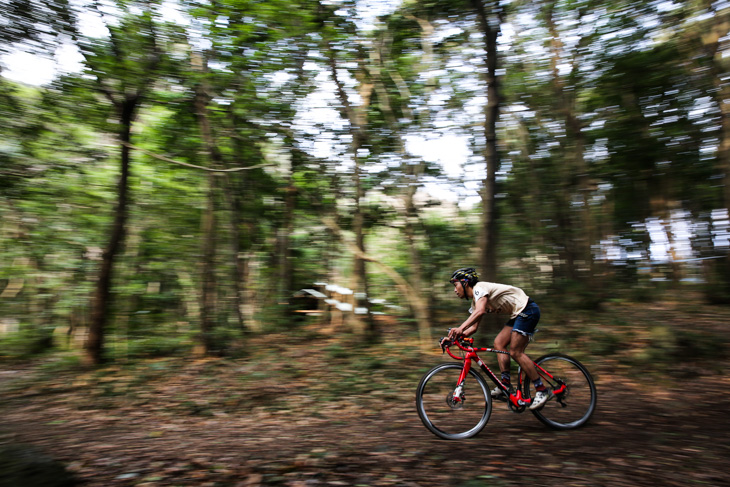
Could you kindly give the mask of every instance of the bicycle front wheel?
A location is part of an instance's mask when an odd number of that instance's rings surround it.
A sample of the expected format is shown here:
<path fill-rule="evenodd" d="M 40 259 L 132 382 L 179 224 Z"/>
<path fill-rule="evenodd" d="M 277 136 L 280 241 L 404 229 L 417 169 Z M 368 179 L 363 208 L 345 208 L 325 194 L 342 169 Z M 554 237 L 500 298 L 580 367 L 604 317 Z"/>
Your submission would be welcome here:
<path fill-rule="evenodd" d="M 486 382 L 477 372 L 471 368 L 460 391 L 456 391 L 458 381 L 463 365 L 455 363 L 444 363 L 433 368 L 424 375 L 419 384 L 416 393 L 416 405 L 418 414 L 425 426 L 438 437 L 449 440 L 469 438 L 480 432 L 487 423 L 491 414 L 492 406 L 490 391 Z M 455 391 L 460 398 L 454 402 Z"/>
<path fill-rule="evenodd" d="M 542 422 L 555 429 L 573 429 L 581 426 L 589 420 L 595 409 L 597 401 L 597 394 L 595 385 L 591 375 L 581 363 L 571 357 L 559 354 L 551 354 L 542 357 L 535 361 L 538 366 L 538 372 L 544 384 L 554 390 L 559 390 L 565 384 L 563 392 L 555 394 L 542 408 L 530 411 Z M 525 380 L 524 390 L 526 397 L 534 397 L 536 391 L 530 380 Z"/>

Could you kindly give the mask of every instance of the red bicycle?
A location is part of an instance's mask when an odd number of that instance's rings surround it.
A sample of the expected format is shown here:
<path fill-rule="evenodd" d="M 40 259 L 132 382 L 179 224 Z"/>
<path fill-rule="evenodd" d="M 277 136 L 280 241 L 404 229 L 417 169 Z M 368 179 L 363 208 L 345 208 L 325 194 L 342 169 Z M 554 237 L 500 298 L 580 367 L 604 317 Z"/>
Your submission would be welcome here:
<path fill-rule="evenodd" d="M 426 427 L 438 437 L 450 440 L 464 439 L 476 436 L 486 425 L 492 412 L 492 397 L 487 382 L 471 365 L 472 361 L 476 362 L 487 376 L 504 392 L 499 399 L 505 401 L 514 413 L 522 413 L 530 404 L 534 386 L 527 376 L 520 369 L 515 391 L 506 386 L 479 357 L 476 352 L 509 353 L 501 350 L 474 347 L 472 337 L 455 341 L 441 340 L 442 350 L 463 363 L 443 363 L 434 367 L 423 376 L 416 391 L 416 405 L 419 416 Z M 587 422 L 595 410 L 597 399 L 596 387 L 590 373 L 578 360 L 562 354 L 552 353 L 540 357 L 534 363 L 543 383 L 552 389 L 553 397 L 542 407 L 531 411 L 540 421 L 552 428 L 564 430 L 578 428 Z M 449 349 L 455 344 L 461 350 L 464 356 L 457 356 Z"/>

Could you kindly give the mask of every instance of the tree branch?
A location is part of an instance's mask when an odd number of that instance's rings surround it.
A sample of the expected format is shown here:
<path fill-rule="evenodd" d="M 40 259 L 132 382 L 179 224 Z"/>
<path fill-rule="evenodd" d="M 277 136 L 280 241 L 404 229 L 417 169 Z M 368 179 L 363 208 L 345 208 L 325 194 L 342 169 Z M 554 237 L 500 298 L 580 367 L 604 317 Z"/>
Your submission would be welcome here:
<path fill-rule="evenodd" d="M 418 293 L 400 274 L 390 267 L 371 256 L 367 255 L 355 244 L 346 240 L 342 234 L 341 230 L 334 220 L 328 217 L 323 217 L 322 221 L 345 246 L 352 254 L 361 259 L 375 264 L 379 266 L 387 276 L 393 280 L 400 291 L 407 300 L 414 314 L 420 319 L 425 319 L 422 312 L 426 305 L 420 297 Z M 428 334 L 421 333 L 421 345 L 424 350 L 430 347 Z M 428 326 L 428 323 L 422 323 L 422 325 Z"/>
<path fill-rule="evenodd" d="M 275 165 L 274 163 L 259 164 L 254 166 L 223 169 L 215 169 L 196 165 L 174 160 L 169 158 L 152 152 L 122 141 L 118 141 L 123 145 L 127 146 L 129 148 L 143 153 L 151 157 L 170 163 L 191 168 L 212 172 L 221 172 L 225 173 L 245 171 Z"/>

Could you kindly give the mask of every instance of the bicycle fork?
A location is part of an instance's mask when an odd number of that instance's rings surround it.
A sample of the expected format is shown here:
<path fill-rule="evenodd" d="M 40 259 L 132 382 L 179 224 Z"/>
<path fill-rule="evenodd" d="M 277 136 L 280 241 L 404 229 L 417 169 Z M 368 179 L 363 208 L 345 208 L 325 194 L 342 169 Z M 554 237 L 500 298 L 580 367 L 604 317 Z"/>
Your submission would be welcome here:
<path fill-rule="evenodd" d="M 447 402 L 449 406 L 453 409 L 459 409 L 463 407 L 465 400 L 465 395 L 463 389 L 463 382 L 458 384 L 452 393 L 447 397 Z"/>
<path fill-rule="evenodd" d="M 452 392 L 447 400 L 449 406 L 455 409 L 462 408 L 465 401 L 464 386 L 466 377 L 469 372 L 471 365 L 470 361 L 465 361 L 464 367 L 463 367 L 458 380 L 456 388 Z"/>

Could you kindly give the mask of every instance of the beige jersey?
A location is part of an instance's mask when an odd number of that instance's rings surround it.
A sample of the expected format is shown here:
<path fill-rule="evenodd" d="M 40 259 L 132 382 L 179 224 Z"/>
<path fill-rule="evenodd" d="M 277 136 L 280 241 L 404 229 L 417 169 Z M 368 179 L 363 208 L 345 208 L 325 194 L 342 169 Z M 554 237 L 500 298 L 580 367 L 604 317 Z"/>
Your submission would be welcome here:
<path fill-rule="evenodd" d="M 487 311 L 503 314 L 509 314 L 511 318 L 516 318 L 521 311 L 522 313 L 528 302 L 529 298 L 522 289 L 513 286 L 488 282 L 478 282 L 473 288 L 473 304 L 469 311 L 471 314 L 478 300 L 485 297 L 488 299 L 487 306 Z"/>

